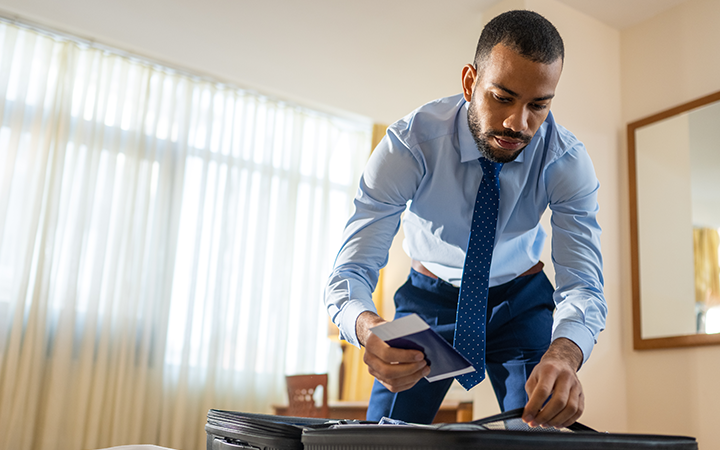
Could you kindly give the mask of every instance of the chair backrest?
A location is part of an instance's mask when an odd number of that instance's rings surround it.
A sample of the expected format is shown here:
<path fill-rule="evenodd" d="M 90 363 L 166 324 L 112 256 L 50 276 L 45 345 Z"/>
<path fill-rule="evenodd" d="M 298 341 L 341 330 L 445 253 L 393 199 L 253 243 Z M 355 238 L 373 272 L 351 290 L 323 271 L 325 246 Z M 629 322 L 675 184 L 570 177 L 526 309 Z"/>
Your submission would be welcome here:
<path fill-rule="evenodd" d="M 307 375 L 300 375 L 286 376 L 289 405 L 287 414 L 291 416 L 302 417 L 313 417 L 328 418 L 328 393 L 327 389 L 328 379 L 328 374 L 309 374 Z M 313 396 L 319 386 L 322 386 L 322 407 L 317 407 Z"/>

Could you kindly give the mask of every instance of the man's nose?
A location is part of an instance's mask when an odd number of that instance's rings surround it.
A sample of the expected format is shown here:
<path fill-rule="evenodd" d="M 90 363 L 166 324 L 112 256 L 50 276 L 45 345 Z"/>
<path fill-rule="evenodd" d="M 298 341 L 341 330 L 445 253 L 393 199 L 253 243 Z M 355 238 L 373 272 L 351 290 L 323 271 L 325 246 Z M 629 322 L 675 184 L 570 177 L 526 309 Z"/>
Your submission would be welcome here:
<path fill-rule="evenodd" d="M 514 109 L 513 109 L 503 122 L 503 126 L 508 129 L 518 132 L 525 132 L 528 127 L 528 118 L 529 114 L 525 107 L 519 107 Z"/>

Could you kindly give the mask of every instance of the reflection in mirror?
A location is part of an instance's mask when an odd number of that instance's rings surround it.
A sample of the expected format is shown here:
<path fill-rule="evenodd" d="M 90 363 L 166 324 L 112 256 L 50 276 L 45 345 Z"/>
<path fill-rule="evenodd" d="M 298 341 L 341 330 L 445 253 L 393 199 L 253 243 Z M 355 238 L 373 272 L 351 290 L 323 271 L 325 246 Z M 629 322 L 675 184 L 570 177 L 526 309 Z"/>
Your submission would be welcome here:
<path fill-rule="evenodd" d="M 630 163 L 631 222 L 633 269 L 634 340 L 636 349 L 696 345 L 720 344 L 720 230 L 720 143 L 715 136 L 720 123 L 720 92 L 627 125 Z"/>
<path fill-rule="evenodd" d="M 688 112 L 691 171 L 691 186 L 695 288 L 695 297 L 697 313 L 697 333 L 715 334 L 720 332 L 720 271 L 719 263 L 720 229 L 720 144 L 715 133 L 720 123 L 720 102 L 716 102 L 692 111 Z"/>

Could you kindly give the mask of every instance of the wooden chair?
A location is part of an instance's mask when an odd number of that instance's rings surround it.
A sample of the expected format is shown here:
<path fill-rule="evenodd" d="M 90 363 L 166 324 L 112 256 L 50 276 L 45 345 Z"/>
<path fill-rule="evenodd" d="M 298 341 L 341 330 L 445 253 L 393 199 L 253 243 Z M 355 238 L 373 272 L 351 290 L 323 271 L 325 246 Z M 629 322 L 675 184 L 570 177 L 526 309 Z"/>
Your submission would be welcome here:
<path fill-rule="evenodd" d="M 286 376 L 287 389 L 289 402 L 287 413 L 290 416 L 303 417 L 313 417 L 326 418 L 329 416 L 328 403 L 328 389 L 327 391 L 328 378 L 328 374 L 310 374 L 306 375 L 300 375 Z M 313 395 L 319 386 L 322 386 L 322 406 L 317 408 Z"/>

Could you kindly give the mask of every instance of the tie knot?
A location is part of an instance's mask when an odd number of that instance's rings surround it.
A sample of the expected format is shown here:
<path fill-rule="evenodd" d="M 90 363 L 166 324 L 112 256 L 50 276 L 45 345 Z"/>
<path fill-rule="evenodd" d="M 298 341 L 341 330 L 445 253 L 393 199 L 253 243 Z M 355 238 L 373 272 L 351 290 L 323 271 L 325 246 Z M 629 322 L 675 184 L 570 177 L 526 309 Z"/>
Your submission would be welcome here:
<path fill-rule="evenodd" d="M 488 175 L 493 178 L 497 178 L 503 166 L 503 163 L 498 163 L 491 161 L 484 157 L 479 157 L 479 161 L 483 170 L 483 173 Z"/>

